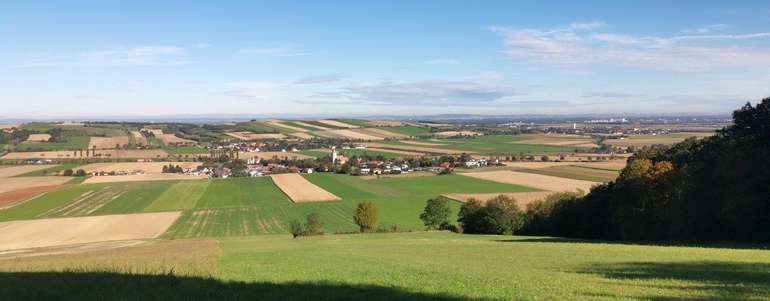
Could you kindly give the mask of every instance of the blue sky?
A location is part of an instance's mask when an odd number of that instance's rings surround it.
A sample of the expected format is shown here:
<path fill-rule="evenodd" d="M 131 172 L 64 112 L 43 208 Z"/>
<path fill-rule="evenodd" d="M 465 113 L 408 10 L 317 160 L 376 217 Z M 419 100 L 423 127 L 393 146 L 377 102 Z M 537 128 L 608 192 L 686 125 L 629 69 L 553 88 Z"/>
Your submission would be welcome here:
<path fill-rule="evenodd" d="M 746 102 L 770 96 L 770 3 L 766 1 L 513 1 L 285 1 L 242 3 L 238 1 L 49 1 L 7 1 L 0 10 L 0 117 L 105 116 L 189 114 L 284 114 L 339 116 L 390 114 L 405 115 L 459 113 L 488 114 L 685 113 L 727 113 Z"/>

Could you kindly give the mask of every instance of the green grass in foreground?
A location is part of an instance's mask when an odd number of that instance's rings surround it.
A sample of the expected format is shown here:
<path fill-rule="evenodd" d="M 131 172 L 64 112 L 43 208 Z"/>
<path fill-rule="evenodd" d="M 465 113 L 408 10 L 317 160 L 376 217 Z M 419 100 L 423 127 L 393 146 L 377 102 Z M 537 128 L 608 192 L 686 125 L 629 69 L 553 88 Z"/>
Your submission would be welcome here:
<path fill-rule="evenodd" d="M 586 300 L 767 300 L 770 296 L 770 252 L 760 249 L 743 249 L 637 245 L 574 241 L 554 238 L 462 235 L 443 232 L 416 232 L 411 233 L 354 235 L 331 235 L 293 239 L 288 235 L 269 235 L 220 239 L 218 244 L 199 240 L 161 241 L 146 245 L 76 254 L 47 255 L 0 261 L 0 300 L 50 299 L 125 300 L 223 300 Z M 168 274 L 172 269 L 186 276 Z"/>

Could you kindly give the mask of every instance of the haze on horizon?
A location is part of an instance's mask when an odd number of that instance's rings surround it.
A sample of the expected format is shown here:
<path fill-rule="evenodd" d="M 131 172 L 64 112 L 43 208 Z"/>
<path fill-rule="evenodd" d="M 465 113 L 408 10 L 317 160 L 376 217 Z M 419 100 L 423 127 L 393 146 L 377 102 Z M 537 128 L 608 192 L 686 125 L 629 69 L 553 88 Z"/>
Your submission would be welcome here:
<path fill-rule="evenodd" d="M 508 1 L 384 1 L 380 2 L 334 1 L 292 1 L 243 3 L 228 1 L 190 4 L 184 1 L 135 1 L 123 3 L 91 2 L 21 1 L 4 3 L 0 18 L 0 118 L 36 118 L 50 116 L 148 116 L 191 114 L 397 115 L 468 114 L 565 114 L 656 113 L 725 114 L 749 101 L 754 102 L 768 95 L 770 83 L 770 8 L 765 1 L 639 1 L 635 3 L 542 1 L 527 3 Z"/>

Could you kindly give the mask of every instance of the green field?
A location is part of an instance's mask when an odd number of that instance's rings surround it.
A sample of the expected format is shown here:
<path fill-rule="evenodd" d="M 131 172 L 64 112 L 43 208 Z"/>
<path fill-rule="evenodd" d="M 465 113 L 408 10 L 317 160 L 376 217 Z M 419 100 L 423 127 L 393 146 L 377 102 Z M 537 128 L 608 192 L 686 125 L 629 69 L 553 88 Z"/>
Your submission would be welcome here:
<path fill-rule="evenodd" d="M 161 194 L 149 205 L 143 211 L 161 211 L 185 209 L 190 209 L 194 208 L 198 201 L 206 191 L 211 182 L 207 180 L 202 180 L 198 181 L 181 181 L 168 188 L 168 189 Z"/>
<path fill-rule="evenodd" d="M 487 136 L 483 136 L 460 138 L 451 138 L 419 140 L 418 141 L 435 144 L 444 144 L 435 146 L 424 146 L 427 147 L 463 151 L 474 153 L 494 155 L 529 153 L 543 154 L 544 153 L 568 153 L 580 148 L 568 146 L 561 146 L 525 144 L 518 143 L 521 141 L 527 139 L 527 137 L 506 135 L 491 135 Z M 393 145 L 408 146 L 414 147 L 416 146 L 397 141 L 382 141 L 381 143 Z"/>
<path fill-rule="evenodd" d="M 515 169 L 516 171 L 538 174 L 573 179 L 598 182 L 607 182 L 615 180 L 619 176 L 619 171 L 615 171 L 588 167 L 576 166 L 554 166 L 554 167 L 535 169 Z"/>
<path fill-rule="evenodd" d="M 400 154 L 382 151 L 375 151 L 364 149 L 343 149 L 338 151 L 338 153 L 342 154 L 349 157 L 354 156 L 367 156 L 372 157 L 381 156 L 385 158 L 401 158 L 406 156 L 402 154 Z"/>
<path fill-rule="evenodd" d="M 336 120 L 343 123 L 354 125 L 361 127 L 369 127 L 370 125 L 368 120 L 358 119 L 334 119 Z"/>
<path fill-rule="evenodd" d="M 430 129 L 425 127 L 405 126 L 397 126 L 395 127 L 384 127 L 381 129 L 395 133 L 404 135 L 413 136 L 425 135 L 430 134 Z"/>
<path fill-rule="evenodd" d="M 271 235 L 225 238 L 212 242 L 193 240 L 160 241 L 149 245 L 71 255 L 47 255 L 0 261 L 0 298 L 5 300 L 26 299 L 67 299 L 72 296 L 91 300 L 114 299 L 235 300 L 604 300 L 767 300 L 770 296 L 770 253 L 762 249 L 743 249 L 704 247 L 660 246 L 589 242 L 540 237 L 484 236 L 464 235 L 441 232 L 418 232 L 393 234 L 339 235 L 293 239 L 288 235 Z M 168 273 L 172 269 L 181 275 Z"/>
<path fill-rule="evenodd" d="M 90 137 L 84 136 L 66 136 L 67 142 L 24 142 L 20 143 L 15 146 L 15 151 L 42 150 L 68 150 L 85 149 L 89 146 Z"/>

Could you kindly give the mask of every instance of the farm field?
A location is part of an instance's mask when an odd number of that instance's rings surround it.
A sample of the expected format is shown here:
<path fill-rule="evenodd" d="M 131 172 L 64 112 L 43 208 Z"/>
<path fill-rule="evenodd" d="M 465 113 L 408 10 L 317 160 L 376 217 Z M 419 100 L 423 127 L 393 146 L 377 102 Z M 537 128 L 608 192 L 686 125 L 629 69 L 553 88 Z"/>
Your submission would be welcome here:
<path fill-rule="evenodd" d="M 48 142 L 51 137 L 51 135 L 49 134 L 31 134 L 27 137 L 26 142 Z"/>
<path fill-rule="evenodd" d="M 113 149 L 117 146 L 122 147 L 129 144 L 129 136 L 124 136 L 104 137 L 91 137 L 88 147 L 90 149 Z"/>
<path fill-rule="evenodd" d="M 160 174 L 165 166 L 171 165 L 175 166 L 179 166 L 185 169 L 193 169 L 202 164 L 198 162 L 124 162 L 120 163 L 94 163 L 85 165 L 78 167 L 88 173 L 95 172 L 129 172 L 140 171 L 149 174 Z"/>
<path fill-rule="evenodd" d="M 532 187 L 539 189 L 556 192 L 567 191 L 572 191 L 579 189 L 584 192 L 588 192 L 592 186 L 598 183 L 589 181 L 572 179 L 560 177 L 512 171 L 501 170 L 499 171 L 477 172 L 466 172 L 460 173 L 460 175 L 480 179 L 502 183 L 507 183 Z"/>
<path fill-rule="evenodd" d="M 664 135 L 634 135 L 627 137 L 624 139 L 608 139 L 604 141 L 605 144 L 615 146 L 633 146 L 637 147 L 660 144 L 665 145 L 671 145 L 682 141 L 688 138 L 693 137 L 703 138 L 704 137 L 712 136 L 714 133 L 700 132 L 694 132 L 692 133 L 675 133 Z"/>
<path fill-rule="evenodd" d="M 57 167 L 59 165 L 18 165 L 4 166 L 0 165 L 0 178 L 4 178 L 22 175 L 29 173 L 35 172 Z"/>
<path fill-rule="evenodd" d="M 335 201 L 340 200 L 338 197 L 309 182 L 299 174 L 295 174 L 276 174 L 269 176 L 275 185 L 289 197 L 289 199 L 296 203 L 313 202 Z"/>
<path fill-rule="evenodd" d="M 114 299 L 124 297 L 174 299 L 209 299 L 213 296 L 237 296 L 242 299 L 317 300 L 361 299 L 372 300 L 571 300 L 580 299 L 603 300 L 761 300 L 770 298 L 770 285 L 765 280 L 770 274 L 770 253 L 760 249 L 737 249 L 726 247 L 659 246 L 593 242 L 552 238 L 485 235 L 462 235 L 443 232 L 419 232 L 394 234 L 338 235 L 293 239 L 288 235 L 267 235 L 200 240 L 164 240 L 116 249 L 87 251 L 77 254 L 56 254 L 0 260 L 0 298 L 11 299 L 35 296 L 50 299 L 74 295 L 89 299 Z M 29 283 L 46 283 L 46 291 Z M 171 276 L 165 272 L 172 269 L 179 274 Z"/>
<path fill-rule="evenodd" d="M 8 192 L 17 190 L 43 186 L 58 185 L 65 184 L 72 179 L 69 177 L 57 176 L 42 176 L 38 177 L 20 177 L 0 178 L 0 193 Z"/>
<path fill-rule="evenodd" d="M 19 159 L 72 159 L 93 158 L 92 154 L 86 157 L 85 152 L 78 152 L 69 150 L 71 151 L 43 151 L 21 152 L 12 152 L 0 157 L 0 159 L 18 160 Z M 97 150 L 96 153 L 97 154 L 96 158 L 100 158 L 145 159 L 165 158 L 169 154 L 162 150 L 153 149 L 151 150 Z"/>
<path fill-rule="evenodd" d="M 577 165 L 564 165 L 560 166 L 555 166 L 537 169 L 513 169 L 520 172 L 551 176 L 571 179 L 596 182 L 607 182 L 615 180 L 619 175 L 619 171 L 608 170 Z"/>
<path fill-rule="evenodd" d="M 491 135 L 487 136 L 481 136 L 466 138 L 437 139 L 431 141 L 439 141 L 447 146 L 440 146 L 440 148 L 445 148 L 462 150 L 475 153 L 484 154 L 508 154 L 531 153 L 567 153 L 583 148 L 571 146 L 562 146 L 539 144 L 525 144 L 527 137 L 518 136 L 496 135 Z"/>
<path fill-rule="evenodd" d="M 104 183 L 127 182 L 135 182 L 158 181 L 194 180 L 206 179 L 208 177 L 203 175 L 198 176 L 182 174 L 162 173 L 160 174 L 127 175 L 105 176 L 95 176 L 87 178 L 83 183 L 89 184 Z"/>
<path fill-rule="evenodd" d="M 24 142 L 16 145 L 14 148 L 15 151 L 31 151 L 50 150 L 54 151 L 61 150 L 69 150 L 84 149 L 88 147 L 90 139 L 90 137 L 84 136 L 68 136 L 65 142 Z"/>

